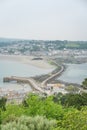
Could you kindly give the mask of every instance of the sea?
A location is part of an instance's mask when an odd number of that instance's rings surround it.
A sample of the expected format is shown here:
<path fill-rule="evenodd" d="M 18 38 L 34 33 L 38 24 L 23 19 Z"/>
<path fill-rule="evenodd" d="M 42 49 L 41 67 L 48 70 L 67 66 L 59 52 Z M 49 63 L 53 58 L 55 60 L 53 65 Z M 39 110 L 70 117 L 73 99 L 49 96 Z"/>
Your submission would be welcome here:
<path fill-rule="evenodd" d="M 56 79 L 58 79 L 66 82 L 73 83 L 82 84 L 83 81 L 86 77 L 87 79 L 87 63 L 82 63 L 84 64 L 67 64 L 66 67 L 67 65 L 66 69 L 59 78 Z"/>
<path fill-rule="evenodd" d="M 47 69 L 36 67 L 32 65 L 23 63 L 16 61 L 0 60 L 0 89 L 2 88 L 6 90 L 6 89 L 9 90 L 9 89 L 12 90 L 19 90 L 20 88 L 20 91 L 23 87 L 26 88 L 26 92 L 28 89 L 28 91 L 32 89 L 31 88 L 27 83 L 27 85 L 23 84 L 18 84 L 14 82 L 8 83 L 3 83 L 3 78 L 6 77 L 13 76 L 26 77 L 30 77 L 40 75 L 46 74 L 52 71 L 53 69 L 54 68 L 50 69 Z"/>
<path fill-rule="evenodd" d="M 16 61 L 0 60 L 0 88 L 14 90 L 18 90 L 23 88 L 24 87 L 26 88 L 26 92 L 27 91 L 31 90 L 31 86 L 23 84 L 18 84 L 14 82 L 10 83 L 3 83 L 3 77 L 12 76 L 26 77 L 30 77 L 40 75 L 46 74 L 51 72 L 52 70 L 53 72 L 53 68 L 49 69 L 47 69 L 36 67 L 32 65 L 28 64 L 26 64 Z M 65 71 L 63 72 L 61 76 L 56 79 L 58 79 L 66 82 L 73 83 L 81 84 L 84 79 L 87 78 L 87 63 L 83 63 L 85 64 L 68 64 L 66 65 L 67 67 Z"/>

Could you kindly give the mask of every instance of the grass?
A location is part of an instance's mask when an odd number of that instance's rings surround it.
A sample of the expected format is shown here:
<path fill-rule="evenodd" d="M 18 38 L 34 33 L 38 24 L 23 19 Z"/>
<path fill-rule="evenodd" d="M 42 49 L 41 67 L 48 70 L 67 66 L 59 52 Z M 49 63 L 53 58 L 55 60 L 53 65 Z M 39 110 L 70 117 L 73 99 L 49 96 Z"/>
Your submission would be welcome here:
<path fill-rule="evenodd" d="M 72 48 L 76 48 L 80 46 L 79 44 L 75 43 L 71 42 L 73 43 L 68 43 L 67 42 L 66 47 L 70 48 L 68 47 Z"/>

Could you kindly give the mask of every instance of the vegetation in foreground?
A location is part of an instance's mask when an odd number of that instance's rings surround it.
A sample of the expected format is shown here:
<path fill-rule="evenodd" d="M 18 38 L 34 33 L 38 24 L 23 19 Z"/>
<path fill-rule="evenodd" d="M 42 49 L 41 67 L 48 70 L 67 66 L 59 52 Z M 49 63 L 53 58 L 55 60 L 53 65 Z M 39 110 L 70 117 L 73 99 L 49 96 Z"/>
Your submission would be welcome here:
<path fill-rule="evenodd" d="M 23 104 L 15 105 L 8 104 L 6 105 L 5 103 L 3 104 L 3 100 L 0 100 L 0 104 L 2 103 L 4 107 L 6 109 L 2 109 L 4 108 L 0 106 L 1 112 L 0 121 L 1 119 L 1 129 L 4 130 L 86 130 L 87 128 L 87 95 L 86 93 L 78 94 L 69 94 L 63 95 L 60 93 L 58 94 L 53 96 L 47 97 L 43 97 L 33 94 L 29 94 L 27 98 L 21 103 Z"/>

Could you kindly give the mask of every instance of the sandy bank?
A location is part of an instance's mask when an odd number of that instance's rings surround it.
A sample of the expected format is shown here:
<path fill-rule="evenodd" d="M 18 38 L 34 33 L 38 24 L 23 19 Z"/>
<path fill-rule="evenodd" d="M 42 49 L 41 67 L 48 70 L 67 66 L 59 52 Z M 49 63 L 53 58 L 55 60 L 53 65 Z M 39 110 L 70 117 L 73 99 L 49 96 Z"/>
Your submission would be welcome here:
<path fill-rule="evenodd" d="M 14 55 L 0 55 L 0 60 L 7 60 L 14 61 L 21 62 L 25 64 L 29 64 L 35 66 L 39 68 L 48 69 L 54 69 L 55 67 L 49 64 L 48 63 L 47 61 L 43 59 L 44 60 L 31 60 L 36 57 L 32 56 L 28 56 Z"/>

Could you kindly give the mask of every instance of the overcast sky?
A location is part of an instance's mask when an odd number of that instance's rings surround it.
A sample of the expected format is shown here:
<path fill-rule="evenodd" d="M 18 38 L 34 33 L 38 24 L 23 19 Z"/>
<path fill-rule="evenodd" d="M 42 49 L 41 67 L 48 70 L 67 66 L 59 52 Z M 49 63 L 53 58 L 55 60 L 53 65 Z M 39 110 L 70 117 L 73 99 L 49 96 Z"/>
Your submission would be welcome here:
<path fill-rule="evenodd" d="M 87 0 L 0 0 L 0 37 L 17 38 L 31 39 L 56 40 L 87 40 Z"/>

